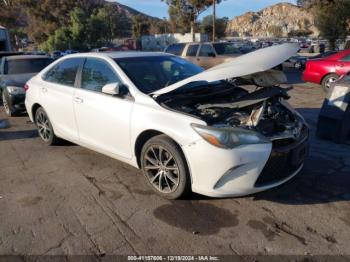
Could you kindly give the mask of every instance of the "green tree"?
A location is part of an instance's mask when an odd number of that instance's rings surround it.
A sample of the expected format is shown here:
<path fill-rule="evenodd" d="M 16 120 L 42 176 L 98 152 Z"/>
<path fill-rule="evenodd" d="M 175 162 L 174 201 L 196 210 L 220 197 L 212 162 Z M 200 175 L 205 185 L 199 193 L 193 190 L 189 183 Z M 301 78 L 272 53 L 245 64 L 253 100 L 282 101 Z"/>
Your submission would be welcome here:
<path fill-rule="evenodd" d="M 213 41 L 213 16 L 211 15 L 204 17 L 200 24 L 200 29 L 201 33 L 209 34 L 208 35 Z M 222 18 L 218 18 L 215 20 L 216 32 L 216 37 L 221 38 L 225 36 L 226 29 L 229 19 L 226 17 Z"/>
<path fill-rule="evenodd" d="M 270 36 L 272 36 L 278 38 L 283 36 L 283 31 L 281 26 L 275 25 L 270 25 L 267 30 Z"/>
<path fill-rule="evenodd" d="M 305 37 L 311 35 L 313 32 L 309 30 L 306 30 L 301 29 L 297 30 L 293 30 L 288 33 L 288 36 L 291 37 Z"/>
<path fill-rule="evenodd" d="M 350 8 L 350 0 L 334 0 L 333 3 L 324 4 L 313 8 L 313 11 L 315 15 L 315 21 L 316 25 L 320 31 L 322 37 L 328 40 L 330 44 L 330 48 L 334 51 L 335 47 L 337 39 L 345 39 L 349 32 Z"/>
<path fill-rule="evenodd" d="M 349 34 L 350 6 L 350 0 L 297 0 L 298 5 L 306 9 L 314 14 L 315 18 L 315 23 L 317 27 L 320 31 L 321 36 L 328 40 L 330 44 L 330 48 L 334 50 L 337 39 L 344 39 Z"/>
<path fill-rule="evenodd" d="M 173 21 L 173 25 L 176 25 L 176 28 L 180 30 L 182 33 L 187 32 L 189 28 L 191 29 L 192 39 L 195 42 L 195 36 L 197 21 L 198 16 L 203 12 L 213 5 L 214 0 L 161 0 L 168 4 L 169 8 L 168 12 L 171 20 Z M 216 3 L 219 3 L 223 0 L 216 0 Z"/>
<path fill-rule="evenodd" d="M 137 15 L 133 17 L 133 23 L 132 27 L 133 37 L 135 38 L 139 38 L 144 35 L 149 35 L 150 26 L 151 26 L 150 22 L 142 15 Z"/>

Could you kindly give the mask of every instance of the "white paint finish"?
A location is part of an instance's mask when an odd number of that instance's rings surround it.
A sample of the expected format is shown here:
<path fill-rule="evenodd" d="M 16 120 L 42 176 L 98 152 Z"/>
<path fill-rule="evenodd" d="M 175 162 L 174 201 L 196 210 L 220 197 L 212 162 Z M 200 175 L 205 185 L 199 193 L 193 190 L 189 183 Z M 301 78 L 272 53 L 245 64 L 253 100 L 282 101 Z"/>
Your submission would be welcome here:
<path fill-rule="evenodd" d="M 26 107 L 32 120 L 30 112 L 35 103 L 42 105 L 47 112 L 54 127 L 55 132 L 58 136 L 137 167 L 137 160 L 135 154 L 135 143 L 140 134 L 149 130 L 154 130 L 166 134 L 179 144 L 183 151 L 189 166 L 192 180 L 192 191 L 206 195 L 216 197 L 235 196 L 249 194 L 273 187 L 287 180 L 295 174 L 278 183 L 262 188 L 255 188 L 254 184 L 264 166 L 271 152 L 271 144 L 253 145 L 242 146 L 231 150 L 217 148 L 202 139 L 191 127 L 191 123 L 206 125 L 202 120 L 161 107 L 153 98 L 140 92 L 125 74 L 111 58 L 118 55 L 97 54 L 92 53 L 72 55 L 67 57 L 94 57 L 102 59 L 111 65 L 118 74 L 124 84 L 128 86 L 133 99 L 123 99 L 100 93 L 71 88 L 45 82 L 41 77 L 45 72 L 66 58 L 60 59 L 28 82 L 29 88 L 26 97 Z M 217 183 L 227 171 L 238 166 L 221 182 Z M 142 55 L 160 55 L 159 53 L 153 54 L 146 53 Z M 130 53 L 130 57 L 141 54 Z"/>
<path fill-rule="evenodd" d="M 130 119 L 134 102 L 132 100 L 122 99 L 101 93 L 80 89 L 76 89 L 73 101 L 76 117 L 77 125 L 79 132 L 79 139 L 80 143 L 87 145 L 93 148 L 102 148 L 114 155 L 118 155 L 122 157 L 131 159 L 130 134 Z"/>
<path fill-rule="evenodd" d="M 73 87 L 69 87 L 48 82 L 44 82 L 39 86 L 35 86 L 29 83 L 30 89 L 27 94 L 31 92 L 31 89 L 37 88 L 38 94 L 37 100 L 44 109 L 48 115 L 51 121 L 54 128 L 56 134 L 61 137 L 69 137 L 71 141 L 76 142 L 78 141 L 78 131 L 75 119 L 73 104 L 73 97 L 75 89 Z"/>

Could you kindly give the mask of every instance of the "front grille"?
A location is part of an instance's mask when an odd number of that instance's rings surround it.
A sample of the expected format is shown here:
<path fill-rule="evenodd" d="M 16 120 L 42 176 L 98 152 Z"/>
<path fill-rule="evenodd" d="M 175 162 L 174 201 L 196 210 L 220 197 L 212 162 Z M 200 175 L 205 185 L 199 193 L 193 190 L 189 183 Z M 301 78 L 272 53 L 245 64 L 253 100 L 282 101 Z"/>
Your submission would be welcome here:
<path fill-rule="evenodd" d="M 308 153 L 308 131 L 305 126 L 305 130 L 300 137 L 298 141 L 294 140 L 293 144 L 289 139 L 285 141 L 281 140 L 277 143 L 273 143 L 273 148 L 270 156 L 266 164 L 258 178 L 255 184 L 255 187 L 261 187 L 270 184 L 278 182 L 286 178 L 295 172 L 302 164 L 304 160 Z"/>

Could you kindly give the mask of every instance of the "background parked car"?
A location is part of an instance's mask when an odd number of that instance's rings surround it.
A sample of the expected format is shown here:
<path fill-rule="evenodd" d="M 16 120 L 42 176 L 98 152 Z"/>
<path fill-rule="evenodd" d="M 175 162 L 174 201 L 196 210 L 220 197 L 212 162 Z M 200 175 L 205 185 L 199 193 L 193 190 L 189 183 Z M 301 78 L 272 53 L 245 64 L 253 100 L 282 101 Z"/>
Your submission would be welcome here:
<path fill-rule="evenodd" d="M 294 56 L 289 59 L 283 63 L 283 66 L 286 67 L 292 67 L 298 70 L 302 70 L 305 69 L 306 63 L 309 60 L 324 58 L 337 53 L 336 51 L 328 51 L 318 55 L 309 57 L 307 56 L 299 56 L 301 55 Z"/>
<path fill-rule="evenodd" d="M 319 59 L 311 60 L 307 61 L 305 70 L 303 73 L 303 80 L 307 82 L 313 82 L 311 83 L 321 84 L 323 89 L 327 92 L 332 82 L 336 81 L 340 76 L 345 74 L 350 71 L 350 49 Z"/>
<path fill-rule="evenodd" d="M 27 81 L 37 73 L 51 63 L 53 59 L 47 56 L 21 55 L 15 56 L 2 57 L 0 64 L 0 92 L 5 112 L 8 116 L 12 116 L 18 113 L 25 111 L 24 101 L 25 99 L 25 90 L 24 86 Z"/>
<path fill-rule="evenodd" d="M 286 67 L 290 67 L 294 68 L 298 70 L 304 69 L 305 67 L 306 61 L 307 63 L 308 58 L 304 56 L 297 55 L 292 57 L 283 63 L 283 66 Z"/>
<path fill-rule="evenodd" d="M 222 63 L 226 61 L 242 55 L 242 53 L 239 49 L 235 47 L 233 43 L 222 42 L 218 43 L 179 43 L 170 45 L 166 48 L 165 52 L 180 56 L 191 62 L 200 66 L 206 69 Z"/>
<path fill-rule="evenodd" d="M 53 51 L 50 56 L 51 56 L 52 59 L 57 59 L 61 57 L 62 57 L 62 52 L 57 50 L 55 51 Z"/>

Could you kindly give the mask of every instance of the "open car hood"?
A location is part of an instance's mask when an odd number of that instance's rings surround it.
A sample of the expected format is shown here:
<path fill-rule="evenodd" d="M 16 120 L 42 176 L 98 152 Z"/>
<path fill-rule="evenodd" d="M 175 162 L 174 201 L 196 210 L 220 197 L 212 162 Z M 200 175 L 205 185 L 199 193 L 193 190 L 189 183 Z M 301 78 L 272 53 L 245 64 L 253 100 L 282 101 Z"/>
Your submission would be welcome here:
<path fill-rule="evenodd" d="M 200 73 L 154 92 L 151 94 L 156 96 L 168 93 L 189 83 L 199 81 L 204 81 L 211 82 L 230 79 L 238 77 L 242 77 L 265 71 L 275 67 L 282 63 L 292 56 L 296 54 L 299 49 L 298 44 L 287 43 L 280 45 L 265 48 L 243 55 L 228 62 L 223 63 Z"/>

